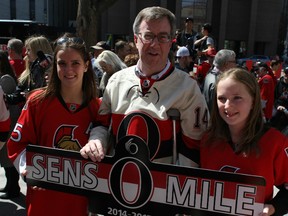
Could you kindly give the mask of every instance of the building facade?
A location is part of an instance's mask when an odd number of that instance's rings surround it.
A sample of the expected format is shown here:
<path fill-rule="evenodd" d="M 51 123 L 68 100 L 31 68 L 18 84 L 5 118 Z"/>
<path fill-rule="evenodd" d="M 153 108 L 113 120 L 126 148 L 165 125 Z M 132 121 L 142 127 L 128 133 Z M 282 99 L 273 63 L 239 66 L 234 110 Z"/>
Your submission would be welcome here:
<path fill-rule="evenodd" d="M 212 24 L 213 30 L 212 34 L 217 43 L 217 49 L 227 48 L 232 49 L 238 54 L 248 56 L 254 54 L 260 54 L 272 56 L 279 54 L 279 45 L 281 40 L 285 41 L 286 35 L 279 38 L 280 27 L 284 25 L 281 17 L 288 9 L 287 0 L 187 0 L 147 0 L 143 1 L 131 0 L 118 0 L 114 5 L 102 13 L 102 20 L 99 29 L 102 40 L 106 40 L 108 37 L 116 39 L 120 37 L 129 40 L 133 40 L 132 24 L 137 13 L 144 7 L 158 5 L 169 9 L 177 16 L 177 28 L 183 28 L 183 21 L 186 17 L 190 17 L 194 18 L 194 30 L 199 32 L 203 23 L 208 22 Z M 48 25 L 57 27 L 61 32 L 75 29 L 77 13 L 78 0 L 1 0 L 0 5 L 0 19 L 29 19 L 39 21 Z M 287 30 L 287 19 L 285 27 Z"/>

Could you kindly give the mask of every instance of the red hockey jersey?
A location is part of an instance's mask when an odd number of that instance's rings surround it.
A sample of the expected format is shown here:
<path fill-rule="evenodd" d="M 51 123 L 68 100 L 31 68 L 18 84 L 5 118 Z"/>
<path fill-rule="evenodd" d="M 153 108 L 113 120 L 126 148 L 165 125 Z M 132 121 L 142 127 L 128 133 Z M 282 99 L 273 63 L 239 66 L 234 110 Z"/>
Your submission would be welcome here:
<path fill-rule="evenodd" d="M 13 161 L 17 159 L 28 144 L 41 145 L 41 146 L 79 151 L 88 141 L 89 132 L 93 122 L 97 120 L 97 114 L 100 102 L 100 100 L 96 99 L 92 101 L 87 105 L 81 106 L 77 109 L 77 106 L 70 103 L 68 107 L 61 98 L 54 97 L 39 102 L 28 100 L 24 107 L 8 143 L 8 151 L 10 157 Z M 45 216 L 58 215 L 87 215 L 87 209 L 88 199 L 83 196 L 76 195 L 50 190 L 34 190 L 30 187 L 27 187 L 27 216 L 41 215 Z"/>
<path fill-rule="evenodd" d="M 266 202 L 272 199 L 273 195 L 273 185 L 279 186 L 288 183 L 288 138 L 275 129 L 271 128 L 263 135 L 259 142 L 260 151 L 257 156 L 255 152 L 248 155 L 242 154 L 235 154 L 231 146 L 226 142 L 220 143 L 216 143 L 212 145 L 201 145 L 200 152 L 201 168 L 205 168 L 215 170 L 247 174 L 256 175 L 264 177 L 266 181 L 266 191 L 265 200 Z"/>

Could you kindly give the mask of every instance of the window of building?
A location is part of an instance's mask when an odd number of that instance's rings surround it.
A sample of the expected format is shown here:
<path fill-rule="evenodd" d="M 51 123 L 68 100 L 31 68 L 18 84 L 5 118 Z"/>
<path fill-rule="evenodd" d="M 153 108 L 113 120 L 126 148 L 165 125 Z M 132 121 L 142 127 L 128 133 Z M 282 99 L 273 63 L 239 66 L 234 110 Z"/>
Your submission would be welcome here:
<path fill-rule="evenodd" d="M 16 19 L 16 0 L 10 0 L 10 19 Z"/>

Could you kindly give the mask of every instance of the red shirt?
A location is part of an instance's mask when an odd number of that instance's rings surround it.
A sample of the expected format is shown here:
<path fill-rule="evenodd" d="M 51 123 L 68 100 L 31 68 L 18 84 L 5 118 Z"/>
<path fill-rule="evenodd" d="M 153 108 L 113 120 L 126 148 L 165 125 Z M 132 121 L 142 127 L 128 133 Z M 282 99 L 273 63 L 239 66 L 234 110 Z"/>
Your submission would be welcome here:
<path fill-rule="evenodd" d="M 34 102 L 30 100 L 34 95 L 31 95 L 23 109 L 15 128 L 7 144 L 10 159 L 13 161 L 18 157 L 28 144 L 31 144 L 54 148 L 59 148 L 78 151 L 88 142 L 89 132 L 93 122 L 98 121 L 98 109 L 100 105 L 100 100 L 96 98 L 89 103 L 89 105 L 77 108 L 77 105 L 73 106 L 69 104 L 66 106 L 64 101 L 56 97 L 46 99 L 41 102 Z M 27 216 L 41 215 L 46 216 L 59 215 L 63 216 L 74 215 L 79 215 L 83 216 L 87 215 L 87 211 L 88 201 L 87 197 L 78 195 L 51 190 L 34 190 L 30 187 L 27 187 Z"/>
<path fill-rule="evenodd" d="M 262 176 L 266 179 L 265 203 L 273 198 L 273 185 L 278 186 L 288 183 L 288 145 L 288 138 L 275 129 L 271 128 L 261 138 L 258 143 L 260 150 L 259 156 L 254 152 L 248 155 L 239 154 L 235 154 L 231 146 L 228 142 L 224 142 L 218 141 L 217 143 L 207 144 L 201 143 L 200 152 L 200 161 L 201 159 L 200 167 L 213 170 L 226 171 L 232 172 Z"/>
<path fill-rule="evenodd" d="M 13 68 L 17 78 L 19 78 L 19 77 L 21 74 L 25 69 L 25 60 L 19 59 L 12 59 L 11 58 L 10 63 Z"/>
<path fill-rule="evenodd" d="M 263 109 L 265 117 L 268 119 L 270 119 L 272 118 L 272 114 L 274 102 L 274 90 L 275 88 L 273 78 L 268 74 L 267 74 L 264 76 L 258 81 L 260 88 L 261 99 L 267 101 L 266 103 L 266 107 Z"/>

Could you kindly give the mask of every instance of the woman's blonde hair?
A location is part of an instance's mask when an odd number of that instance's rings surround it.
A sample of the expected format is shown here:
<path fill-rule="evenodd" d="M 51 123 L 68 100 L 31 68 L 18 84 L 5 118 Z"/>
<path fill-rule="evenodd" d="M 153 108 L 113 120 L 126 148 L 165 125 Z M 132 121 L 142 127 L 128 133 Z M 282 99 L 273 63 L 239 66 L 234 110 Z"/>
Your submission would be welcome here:
<path fill-rule="evenodd" d="M 107 64 L 111 65 L 114 71 L 115 72 L 116 72 L 127 67 L 125 63 L 113 52 L 108 50 L 104 50 L 97 58 L 96 61 L 99 65 L 99 62 L 103 61 L 104 62 Z"/>
<path fill-rule="evenodd" d="M 51 55 L 53 55 L 53 52 L 52 47 L 47 38 L 43 36 L 32 36 L 28 38 L 27 38 L 24 43 L 26 48 L 29 46 L 31 50 L 32 53 L 36 56 L 38 51 L 43 51 L 43 53 Z M 28 61 L 27 57 L 24 57 L 25 63 L 25 70 L 23 71 L 18 79 L 19 84 L 24 84 L 25 82 L 30 83 L 30 67 L 31 63 Z"/>

